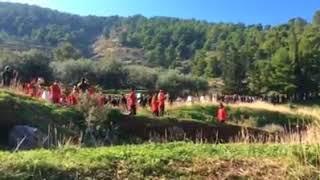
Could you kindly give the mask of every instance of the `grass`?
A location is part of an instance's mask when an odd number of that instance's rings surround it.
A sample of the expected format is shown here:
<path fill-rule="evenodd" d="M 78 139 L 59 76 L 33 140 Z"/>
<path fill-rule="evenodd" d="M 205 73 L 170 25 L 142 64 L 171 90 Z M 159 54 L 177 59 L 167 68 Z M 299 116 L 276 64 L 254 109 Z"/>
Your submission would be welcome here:
<path fill-rule="evenodd" d="M 313 131 L 307 131 L 307 139 L 315 138 L 312 142 L 304 144 L 300 142 L 291 144 L 287 142 L 276 144 L 253 144 L 243 143 L 221 144 L 217 145 L 213 144 L 174 143 L 130 145 L 94 148 L 66 147 L 55 149 L 12 153 L 4 151 L 0 152 L 0 179 L 127 179 L 258 179 L 262 177 L 266 179 L 316 179 L 320 177 L 319 167 L 320 161 L 319 128 L 315 125 L 320 119 L 320 110 L 317 106 L 309 107 L 298 105 L 293 108 L 283 105 L 275 106 L 263 103 L 256 103 L 252 104 L 241 104 L 227 106 L 230 117 L 230 122 L 257 127 L 263 127 L 270 124 L 276 124 L 281 125 L 302 123 L 312 123 Z M 83 118 L 80 113 L 73 109 L 60 107 L 21 95 L 5 91 L 0 91 L 0 112 L 1 116 L 0 127 L 9 124 L 26 124 L 34 126 L 46 131 L 49 124 L 53 124 L 63 130 L 68 131 L 79 132 L 69 126 L 70 122 L 80 125 Z M 211 124 L 215 121 L 213 116 L 218 106 L 210 105 L 177 106 L 168 108 L 167 116 L 151 121 L 149 111 L 139 109 L 140 113 L 134 120 L 156 124 L 174 124 L 178 122 L 188 120 Z"/>
<path fill-rule="evenodd" d="M 307 177 L 320 175 L 316 170 L 319 160 L 320 145 L 295 145 L 249 144 L 231 144 L 217 145 L 182 143 L 169 143 L 167 144 L 150 144 L 130 146 L 120 146 L 90 149 L 92 148 L 68 148 L 53 150 L 41 150 L 15 153 L 1 152 L 0 157 L 1 162 L 0 169 L 0 176 L 4 179 L 40 179 L 45 177 L 48 179 L 82 179 L 86 178 L 107 179 L 121 179 L 126 177 L 130 179 L 185 178 L 197 178 L 216 177 L 221 173 L 229 173 L 229 177 L 235 176 L 242 177 L 258 176 L 259 173 L 268 176 L 275 177 L 276 175 L 288 177 Z M 280 169 L 281 171 L 268 172 L 268 170 L 262 168 L 261 163 L 266 167 Z M 252 169 L 251 172 L 232 172 L 240 168 L 247 168 Z M 300 173 L 294 171 L 301 169 L 301 168 L 306 170 Z M 255 172 L 257 174 L 249 174 Z"/>
<path fill-rule="evenodd" d="M 28 125 L 36 127 L 43 131 L 43 132 L 47 132 L 49 126 L 51 125 L 66 132 L 71 133 L 78 133 L 78 132 L 71 130 L 70 125 L 75 124 L 79 127 L 83 122 L 83 118 L 81 114 L 77 111 L 71 108 L 59 107 L 52 104 L 29 97 L 6 91 L 1 90 L 0 93 L 0 112 L 1 116 L 0 125 L 1 127 L 6 128 L 11 127 L 15 125 Z"/>
<path fill-rule="evenodd" d="M 305 125 L 309 124 L 314 120 L 313 116 L 305 114 L 295 114 L 287 112 L 284 112 L 266 109 L 261 109 L 250 107 L 238 105 L 238 106 L 233 105 L 227 107 L 229 119 L 229 123 L 239 124 L 240 125 L 261 128 L 273 124 L 286 127 L 290 125 L 291 126 L 295 126 L 298 124 L 305 124 Z M 169 108 L 166 114 L 171 117 L 187 119 L 193 119 L 201 121 L 211 122 L 215 122 L 215 113 L 217 112 L 218 106 L 216 105 L 204 105 L 197 104 L 190 106 L 181 106 L 177 107 Z"/>

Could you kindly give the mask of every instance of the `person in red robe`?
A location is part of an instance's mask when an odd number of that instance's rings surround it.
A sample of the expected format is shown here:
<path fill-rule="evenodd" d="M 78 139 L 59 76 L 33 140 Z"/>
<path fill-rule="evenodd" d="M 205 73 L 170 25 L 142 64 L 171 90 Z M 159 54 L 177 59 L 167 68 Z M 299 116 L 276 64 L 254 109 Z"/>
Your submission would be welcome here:
<path fill-rule="evenodd" d="M 158 105 L 159 110 L 158 111 L 160 116 L 163 116 L 164 115 L 165 107 L 165 102 L 166 98 L 165 94 L 163 90 L 160 90 L 158 97 L 159 104 Z"/>
<path fill-rule="evenodd" d="M 106 96 L 101 92 L 98 97 L 98 107 L 104 107 L 105 103 L 106 105 L 107 100 Z"/>
<path fill-rule="evenodd" d="M 221 102 L 217 113 L 217 118 L 218 122 L 223 123 L 225 123 L 227 119 L 228 116 L 227 111 L 223 104 Z"/>
<path fill-rule="evenodd" d="M 134 88 L 132 88 L 130 94 L 128 96 L 128 108 L 130 112 L 130 115 L 136 115 L 136 111 L 137 107 L 136 108 L 137 101 L 137 97 L 136 92 Z"/>
<path fill-rule="evenodd" d="M 56 80 L 50 88 L 50 90 L 51 98 L 53 103 L 58 104 L 60 102 L 61 94 L 61 89 L 57 81 Z"/>
<path fill-rule="evenodd" d="M 28 95 L 30 95 L 32 97 L 36 97 L 37 93 L 36 88 L 36 82 L 37 81 L 33 80 L 29 83 L 28 83 L 27 87 L 28 91 Z"/>
<path fill-rule="evenodd" d="M 92 86 L 91 85 L 88 89 L 88 95 L 90 96 L 94 96 L 95 94 L 95 88 Z"/>
<path fill-rule="evenodd" d="M 73 106 L 78 104 L 78 95 L 79 93 L 76 86 L 75 86 L 72 91 L 69 95 L 67 99 L 68 99 L 68 105 Z"/>
<path fill-rule="evenodd" d="M 151 110 L 153 115 L 155 116 L 159 116 L 159 107 L 158 109 L 159 105 L 158 98 L 158 94 L 156 93 L 152 96 L 151 103 Z"/>

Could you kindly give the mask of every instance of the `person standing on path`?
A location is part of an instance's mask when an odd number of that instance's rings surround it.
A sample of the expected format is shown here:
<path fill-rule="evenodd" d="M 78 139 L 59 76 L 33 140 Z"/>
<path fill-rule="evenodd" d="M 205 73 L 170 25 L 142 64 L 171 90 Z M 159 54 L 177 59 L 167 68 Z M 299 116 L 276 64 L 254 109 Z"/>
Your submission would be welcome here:
<path fill-rule="evenodd" d="M 226 121 L 228 116 L 227 111 L 223 104 L 224 103 L 220 103 L 219 108 L 217 114 L 217 119 L 219 123 L 225 123 Z"/>
<path fill-rule="evenodd" d="M 57 81 L 56 80 L 50 88 L 50 92 L 52 101 L 54 104 L 59 104 L 60 102 L 61 95 L 62 95 L 60 86 L 59 85 Z"/>
<path fill-rule="evenodd" d="M 158 113 L 159 111 L 159 116 L 163 116 L 164 115 L 165 107 L 165 102 L 166 98 L 165 94 L 163 90 L 160 90 L 158 97 L 159 107 Z"/>
<path fill-rule="evenodd" d="M 158 94 L 156 93 L 154 93 L 153 97 L 152 95 L 151 106 L 151 110 L 153 115 L 157 117 L 158 115 L 159 117 L 159 107 Z"/>
<path fill-rule="evenodd" d="M 137 97 L 136 92 L 134 88 L 132 88 L 130 93 L 128 97 L 128 108 L 130 112 L 130 115 L 136 115 L 137 103 Z"/>

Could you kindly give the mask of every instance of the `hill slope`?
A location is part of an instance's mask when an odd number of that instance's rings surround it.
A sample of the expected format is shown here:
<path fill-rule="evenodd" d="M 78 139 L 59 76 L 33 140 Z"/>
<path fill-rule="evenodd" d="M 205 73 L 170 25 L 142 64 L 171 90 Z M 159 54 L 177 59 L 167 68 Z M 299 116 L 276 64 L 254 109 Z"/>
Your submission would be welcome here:
<path fill-rule="evenodd" d="M 82 114 L 73 109 L 57 107 L 54 105 L 28 97 L 2 90 L 0 92 L 0 112 L 1 116 L 0 123 L 0 145 L 6 145 L 8 138 L 8 133 L 11 129 L 13 127 L 17 125 L 27 125 L 38 128 L 41 131 L 46 134 L 50 134 L 49 130 L 53 131 L 56 129 L 58 134 L 55 135 L 59 136 L 72 137 L 79 136 L 80 129 L 83 124 L 83 119 Z"/>

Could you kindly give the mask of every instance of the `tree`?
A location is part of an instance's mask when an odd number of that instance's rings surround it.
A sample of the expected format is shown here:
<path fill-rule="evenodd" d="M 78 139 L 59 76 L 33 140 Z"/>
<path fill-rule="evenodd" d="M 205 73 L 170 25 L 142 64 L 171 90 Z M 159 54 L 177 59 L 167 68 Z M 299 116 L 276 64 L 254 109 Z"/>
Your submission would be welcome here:
<path fill-rule="evenodd" d="M 318 25 L 320 25 L 320 10 L 316 11 L 316 12 L 313 17 L 313 24 Z"/>
<path fill-rule="evenodd" d="M 41 52 L 37 50 L 30 50 L 30 51 L 22 53 L 21 56 L 21 62 L 19 70 L 21 80 L 25 81 L 29 81 L 32 79 L 36 78 L 41 77 L 48 81 L 52 81 L 52 72 L 49 66 L 50 60 L 48 56 Z"/>
<path fill-rule="evenodd" d="M 96 67 L 97 67 L 96 63 L 91 60 L 87 59 L 77 59 L 79 60 L 75 60 L 55 61 L 50 64 L 50 66 L 53 71 L 55 79 L 61 80 L 63 82 L 67 84 L 72 85 L 76 84 L 84 77 L 88 79 L 90 83 L 96 83 L 97 81 L 97 72 Z"/>
<path fill-rule="evenodd" d="M 270 82 L 271 84 L 271 89 L 278 92 L 282 94 L 285 94 L 292 95 L 295 91 L 297 87 L 295 83 L 296 78 L 295 73 L 295 65 L 293 59 L 290 58 L 288 50 L 284 48 L 280 48 L 273 56 L 271 62 L 272 69 L 271 77 L 272 81 Z"/>
<path fill-rule="evenodd" d="M 175 97 L 184 95 L 184 93 L 197 93 L 208 90 L 208 82 L 205 80 L 201 78 L 189 75 L 185 76 L 176 71 L 173 70 L 169 70 L 169 71 L 161 73 L 159 76 L 156 87 L 159 89 L 164 89 L 169 92 L 170 96 L 174 98 Z"/>
<path fill-rule="evenodd" d="M 128 86 L 131 87 L 135 87 L 141 89 L 155 89 L 157 80 L 158 78 L 157 71 L 151 68 L 146 67 L 142 66 L 138 66 L 134 65 L 136 66 L 130 66 L 126 67 L 126 69 L 128 73 Z"/>
<path fill-rule="evenodd" d="M 226 54 L 222 65 L 223 73 L 222 72 L 222 77 L 224 81 L 224 91 L 227 93 L 234 93 L 241 94 L 245 92 L 246 90 L 245 79 L 246 81 L 246 74 L 248 66 L 247 57 L 244 56 L 241 51 L 236 50 L 232 50 L 232 51 Z"/>
<path fill-rule="evenodd" d="M 62 44 L 54 50 L 53 54 L 54 58 L 54 60 L 59 61 L 63 61 L 72 59 L 75 60 L 79 58 L 80 58 L 81 55 L 79 50 L 73 47 L 72 44 L 67 42 Z"/>
<path fill-rule="evenodd" d="M 206 56 L 206 52 L 204 51 L 200 51 L 196 53 L 193 63 L 192 70 L 192 74 L 197 76 L 201 76 L 204 75 L 205 71 L 206 66 L 207 68 Z"/>
<path fill-rule="evenodd" d="M 128 77 L 128 73 L 127 69 L 124 68 L 123 64 L 116 60 L 112 59 L 104 59 L 99 61 L 101 62 L 97 62 L 96 67 L 97 77 L 98 82 L 103 88 L 108 89 L 117 89 L 124 88 L 128 87 L 128 81 L 127 83 Z"/>
<path fill-rule="evenodd" d="M 207 77 L 212 78 L 216 78 L 221 76 L 222 72 L 221 66 L 221 62 L 216 55 L 208 55 L 208 57 L 206 59 L 207 65 L 205 69 L 204 70 L 204 75 Z"/>

